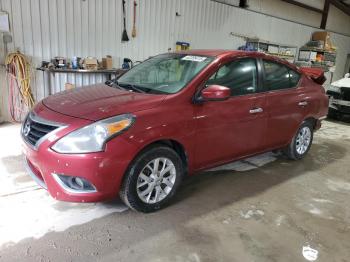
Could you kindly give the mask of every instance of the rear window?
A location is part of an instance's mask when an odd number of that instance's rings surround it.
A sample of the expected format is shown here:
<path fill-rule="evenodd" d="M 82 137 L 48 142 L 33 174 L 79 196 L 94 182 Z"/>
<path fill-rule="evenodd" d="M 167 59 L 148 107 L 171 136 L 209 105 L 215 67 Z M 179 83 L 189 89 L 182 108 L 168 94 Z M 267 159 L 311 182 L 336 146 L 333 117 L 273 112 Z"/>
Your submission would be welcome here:
<path fill-rule="evenodd" d="M 300 79 L 300 74 L 297 72 L 282 64 L 277 63 L 275 62 L 263 60 L 265 75 L 264 88 L 270 90 L 275 90 L 286 89 L 296 87 Z"/>

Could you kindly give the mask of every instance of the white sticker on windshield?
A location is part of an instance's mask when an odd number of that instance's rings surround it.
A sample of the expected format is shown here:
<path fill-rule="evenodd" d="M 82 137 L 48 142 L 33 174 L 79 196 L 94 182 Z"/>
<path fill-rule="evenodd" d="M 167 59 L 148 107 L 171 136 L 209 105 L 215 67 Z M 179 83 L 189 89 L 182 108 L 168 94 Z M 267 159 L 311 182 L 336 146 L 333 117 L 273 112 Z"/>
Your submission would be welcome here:
<path fill-rule="evenodd" d="M 309 261 L 316 261 L 318 257 L 318 253 L 319 253 L 317 250 L 313 249 L 309 246 L 303 246 L 303 248 L 302 253 L 305 259 Z"/>
<path fill-rule="evenodd" d="M 198 56 L 194 56 L 188 55 L 184 57 L 180 60 L 184 60 L 198 62 L 204 62 L 202 61 L 206 60 L 207 57 Z"/>

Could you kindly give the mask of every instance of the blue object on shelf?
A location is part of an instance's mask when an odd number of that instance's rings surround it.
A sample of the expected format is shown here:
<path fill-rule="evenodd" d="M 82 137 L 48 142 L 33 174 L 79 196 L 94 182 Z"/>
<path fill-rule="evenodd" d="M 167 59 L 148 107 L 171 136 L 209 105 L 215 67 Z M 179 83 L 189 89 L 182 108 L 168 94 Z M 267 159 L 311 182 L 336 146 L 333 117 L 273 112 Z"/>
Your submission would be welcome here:
<path fill-rule="evenodd" d="M 239 50 L 248 51 L 257 51 L 257 47 L 256 49 L 252 43 L 246 43 L 246 45 L 241 46 L 237 49 Z"/>
<path fill-rule="evenodd" d="M 122 66 L 122 69 L 131 69 L 133 67 L 133 63 L 131 59 L 127 58 L 124 58 Z"/>
<path fill-rule="evenodd" d="M 78 69 L 78 57 L 74 56 L 72 59 L 72 69 Z"/>

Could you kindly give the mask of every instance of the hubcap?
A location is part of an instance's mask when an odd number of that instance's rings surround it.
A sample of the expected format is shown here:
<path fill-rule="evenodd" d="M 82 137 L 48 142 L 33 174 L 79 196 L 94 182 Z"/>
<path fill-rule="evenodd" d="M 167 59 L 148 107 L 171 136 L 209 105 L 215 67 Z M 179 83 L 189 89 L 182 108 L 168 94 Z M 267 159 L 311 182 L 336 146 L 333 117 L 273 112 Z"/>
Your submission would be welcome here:
<path fill-rule="evenodd" d="M 301 155 L 305 153 L 308 149 L 310 145 L 311 139 L 311 131 L 309 127 L 302 127 L 304 128 L 300 129 L 296 140 L 296 149 L 297 153 Z"/>
<path fill-rule="evenodd" d="M 176 169 L 173 163 L 170 159 L 166 158 L 156 158 L 148 163 L 142 170 L 139 175 L 137 182 L 137 193 L 140 199 L 144 202 L 149 204 L 153 204 L 162 201 L 171 191 L 174 185 L 176 178 Z"/>

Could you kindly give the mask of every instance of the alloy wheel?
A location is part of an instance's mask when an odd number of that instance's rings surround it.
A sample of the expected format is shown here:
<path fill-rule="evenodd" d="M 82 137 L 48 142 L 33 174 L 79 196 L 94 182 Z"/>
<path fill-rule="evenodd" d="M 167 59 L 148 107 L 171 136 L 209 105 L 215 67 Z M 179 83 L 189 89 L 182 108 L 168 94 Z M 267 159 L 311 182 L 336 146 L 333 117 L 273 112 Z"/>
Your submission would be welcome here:
<path fill-rule="evenodd" d="M 300 129 L 296 140 L 296 150 L 299 155 L 303 155 L 308 149 L 310 145 L 311 139 L 311 131 L 309 127 L 305 126 L 304 127 Z"/>
<path fill-rule="evenodd" d="M 137 193 L 140 199 L 145 203 L 150 204 L 154 204 L 159 202 L 169 195 L 175 183 L 176 177 L 176 169 L 174 163 L 170 159 L 162 157 L 164 158 L 157 158 L 151 161 L 143 168 L 138 177 L 137 182 Z"/>

